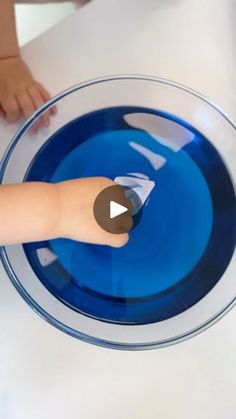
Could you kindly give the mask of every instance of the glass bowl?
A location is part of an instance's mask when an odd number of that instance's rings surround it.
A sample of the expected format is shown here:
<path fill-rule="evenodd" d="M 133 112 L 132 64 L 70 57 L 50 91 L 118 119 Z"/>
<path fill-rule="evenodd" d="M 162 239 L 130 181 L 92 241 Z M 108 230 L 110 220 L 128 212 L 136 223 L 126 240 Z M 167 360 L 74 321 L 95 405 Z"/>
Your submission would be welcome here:
<path fill-rule="evenodd" d="M 91 343 L 117 349 L 135 350 L 155 348 L 176 343 L 192 336 L 209 327 L 235 304 L 236 298 L 235 272 L 236 208 L 235 192 L 236 154 L 236 127 L 232 120 L 217 106 L 200 94 L 182 85 L 159 78 L 132 75 L 109 77 L 82 83 L 63 92 L 44 105 L 23 125 L 10 144 L 1 162 L 1 183 L 36 181 L 57 182 L 68 179 L 92 176 L 129 176 L 137 179 L 149 179 L 155 182 L 155 187 L 142 210 L 142 216 L 138 224 L 131 232 L 128 244 L 120 249 L 84 244 L 61 238 L 49 241 L 2 247 L 1 252 L 2 262 L 14 286 L 30 306 L 47 321 L 70 335 Z M 42 128 L 34 135 L 31 127 L 54 105 L 58 106 L 58 114 L 53 117 L 49 128 Z"/>

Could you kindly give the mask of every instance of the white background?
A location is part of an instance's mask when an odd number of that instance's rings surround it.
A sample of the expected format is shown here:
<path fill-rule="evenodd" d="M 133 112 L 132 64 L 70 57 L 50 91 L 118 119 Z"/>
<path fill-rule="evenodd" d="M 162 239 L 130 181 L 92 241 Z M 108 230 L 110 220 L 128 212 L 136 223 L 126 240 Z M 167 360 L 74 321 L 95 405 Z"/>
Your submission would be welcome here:
<path fill-rule="evenodd" d="M 58 331 L 35 314 L 18 295 L 0 265 L 0 419 L 7 419 L 128 419 L 236 419 L 236 310 L 234 309 L 218 323 L 199 336 L 173 347 L 145 352 L 121 352 L 92 346 L 76 340 Z M 89 78 L 118 73 L 141 73 L 161 76 L 186 84 L 213 99 L 236 119 L 236 0 L 94 0 L 24 47 L 21 52 L 36 77 L 54 94 L 71 85 Z M 19 6 L 17 15 L 21 43 L 73 11 L 74 6 L 68 4 L 56 6 Z M 0 152 L 2 153 L 17 128 L 0 120 Z"/>

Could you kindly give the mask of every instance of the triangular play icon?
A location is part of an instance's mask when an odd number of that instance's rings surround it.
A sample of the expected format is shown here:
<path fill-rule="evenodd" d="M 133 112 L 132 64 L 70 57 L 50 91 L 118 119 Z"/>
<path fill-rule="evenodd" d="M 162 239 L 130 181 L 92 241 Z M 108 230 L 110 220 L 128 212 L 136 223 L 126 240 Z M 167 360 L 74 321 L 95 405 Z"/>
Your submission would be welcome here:
<path fill-rule="evenodd" d="M 110 201 L 110 219 L 112 219 L 128 211 L 128 208 L 114 201 Z"/>

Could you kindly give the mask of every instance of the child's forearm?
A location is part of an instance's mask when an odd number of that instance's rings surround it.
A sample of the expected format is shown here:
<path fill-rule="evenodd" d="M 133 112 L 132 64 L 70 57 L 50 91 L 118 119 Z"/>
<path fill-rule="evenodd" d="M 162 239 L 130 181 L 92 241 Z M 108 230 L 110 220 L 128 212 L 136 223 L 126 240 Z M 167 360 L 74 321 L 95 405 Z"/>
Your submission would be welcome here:
<path fill-rule="evenodd" d="M 4 245 L 18 243 L 23 243 L 51 239 L 60 236 L 59 227 L 60 211 L 58 194 L 56 185 L 47 183 L 37 182 L 30 182 L 21 184 L 3 185 L 0 186 L 0 245 Z"/>
<path fill-rule="evenodd" d="M 15 17 L 14 8 L 14 0 L 0 0 L 0 59 L 15 56 L 19 54 L 19 49 L 17 40 L 16 29 Z"/>

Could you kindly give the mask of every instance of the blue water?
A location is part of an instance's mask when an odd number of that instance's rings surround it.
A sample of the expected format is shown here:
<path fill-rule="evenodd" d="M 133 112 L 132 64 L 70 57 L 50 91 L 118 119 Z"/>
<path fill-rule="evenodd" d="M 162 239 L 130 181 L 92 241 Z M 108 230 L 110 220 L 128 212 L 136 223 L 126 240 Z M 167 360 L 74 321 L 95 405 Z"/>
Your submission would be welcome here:
<path fill-rule="evenodd" d="M 27 175 L 27 180 L 42 180 L 56 182 L 68 179 L 100 175 L 112 178 L 132 174 L 155 181 L 155 186 L 148 201 L 143 209 L 142 218 L 137 226 L 130 234 L 130 240 L 124 248 L 116 249 L 104 246 L 90 245 L 63 239 L 24 245 L 28 259 L 41 280 L 50 291 L 65 303 L 87 315 L 98 317 L 103 320 L 124 323 L 144 323 L 161 320 L 182 312 L 202 298 L 215 284 L 221 277 L 229 262 L 235 247 L 235 206 L 234 192 L 230 177 L 218 152 L 204 137 L 183 121 L 177 121 L 174 117 L 149 110 L 131 107 L 107 109 L 90 114 L 76 120 L 64 127 L 45 144 L 33 161 Z M 166 138 L 157 135 L 129 124 L 125 116 L 134 114 L 158 116 L 167 127 Z M 43 267 L 38 257 L 38 248 L 48 248 L 56 255 L 57 260 Z M 173 133 L 176 125 L 171 126 L 172 121 L 182 126 L 184 142 L 181 138 L 181 130 L 176 130 L 176 143 Z M 219 251 L 223 240 L 225 244 L 224 250 Z M 168 135 L 170 125 L 173 129 L 169 139 Z"/>

